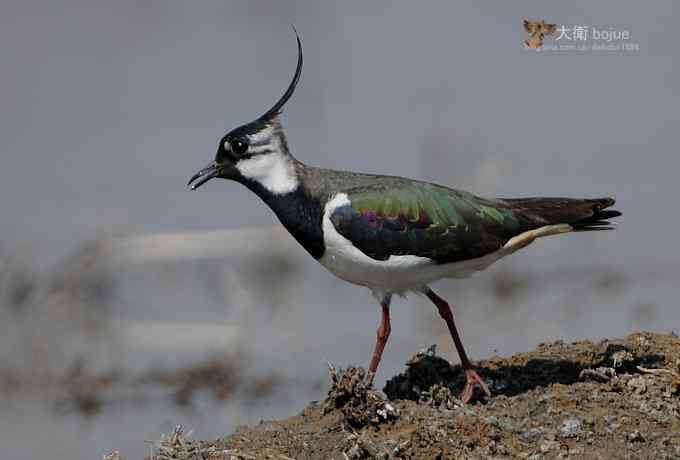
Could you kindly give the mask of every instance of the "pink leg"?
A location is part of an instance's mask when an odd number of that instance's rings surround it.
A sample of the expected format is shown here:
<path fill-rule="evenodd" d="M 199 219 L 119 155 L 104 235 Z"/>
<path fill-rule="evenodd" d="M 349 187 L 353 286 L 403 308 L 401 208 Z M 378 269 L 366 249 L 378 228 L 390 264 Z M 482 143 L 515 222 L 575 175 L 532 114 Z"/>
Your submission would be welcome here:
<path fill-rule="evenodd" d="M 461 360 L 462 365 L 465 371 L 466 379 L 466 384 L 459 398 L 465 403 L 468 403 L 472 396 L 475 385 L 479 385 L 486 395 L 490 397 L 490 392 L 487 385 L 477 373 L 467 356 L 455 324 L 453 312 L 448 302 L 439 296 L 429 288 L 422 292 L 433 302 L 438 309 L 440 316 L 445 320 Z"/>
<path fill-rule="evenodd" d="M 380 324 L 377 330 L 376 338 L 376 342 L 367 377 L 367 382 L 369 386 L 371 386 L 381 359 L 383 351 L 389 337 L 391 330 L 389 309 L 391 298 L 391 296 L 386 296 L 381 303 L 382 315 Z"/>

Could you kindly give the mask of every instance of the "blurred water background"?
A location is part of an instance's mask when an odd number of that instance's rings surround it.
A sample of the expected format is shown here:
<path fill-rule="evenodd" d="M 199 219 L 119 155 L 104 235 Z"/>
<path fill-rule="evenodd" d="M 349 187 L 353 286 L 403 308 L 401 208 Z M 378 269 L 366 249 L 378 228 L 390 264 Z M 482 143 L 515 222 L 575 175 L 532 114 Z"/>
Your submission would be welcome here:
<path fill-rule="evenodd" d="M 189 176 L 212 158 L 219 138 L 228 130 L 261 114 L 287 86 L 295 61 L 293 22 L 305 42 L 305 68 L 300 86 L 283 116 L 289 142 L 298 159 L 313 165 L 416 177 L 491 196 L 615 196 L 624 215 L 616 232 L 570 235 L 542 240 L 471 280 L 438 283 L 437 288 L 455 304 L 464 341 L 473 359 L 529 350 L 542 341 L 617 338 L 639 329 L 668 332 L 680 325 L 677 291 L 680 268 L 678 194 L 678 90 L 677 6 L 672 0 L 575 2 L 548 5 L 540 2 L 315 2 L 311 0 L 168 2 L 153 1 L 2 1 L 0 9 L 0 458 L 86 459 L 120 448 L 124 458 L 139 458 L 149 452 L 149 443 L 180 422 L 203 440 L 228 434 L 238 425 L 296 414 L 308 401 L 323 398 L 327 377 L 326 363 L 366 365 L 380 314 L 368 291 L 336 280 L 313 261 L 279 228 L 267 207 L 239 185 L 218 180 L 191 194 L 184 186 Z M 393 334 L 384 356 L 377 383 L 399 371 L 412 353 L 433 343 L 454 362 L 458 358 L 444 327 L 427 301 L 411 298 L 393 303 Z M 535 52 L 522 48 L 522 18 L 628 30 L 640 49 L 633 52 Z"/>

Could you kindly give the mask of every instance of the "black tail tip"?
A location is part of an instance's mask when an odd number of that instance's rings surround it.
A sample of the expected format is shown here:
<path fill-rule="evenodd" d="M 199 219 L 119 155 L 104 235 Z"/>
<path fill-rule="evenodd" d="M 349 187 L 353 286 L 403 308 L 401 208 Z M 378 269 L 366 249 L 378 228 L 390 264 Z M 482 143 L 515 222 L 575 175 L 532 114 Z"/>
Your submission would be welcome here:
<path fill-rule="evenodd" d="M 622 214 L 620 211 L 616 210 L 604 210 L 596 213 L 597 214 L 593 217 L 597 217 L 598 220 L 605 220 L 621 216 Z"/>
<path fill-rule="evenodd" d="M 615 228 L 615 223 L 609 222 L 608 220 L 622 215 L 621 211 L 615 210 L 605 209 L 615 204 L 615 198 L 607 197 L 593 200 L 595 203 L 593 207 L 593 215 L 587 218 L 578 221 L 571 224 L 575 231 L 586 231 L 611 230 Z"/>

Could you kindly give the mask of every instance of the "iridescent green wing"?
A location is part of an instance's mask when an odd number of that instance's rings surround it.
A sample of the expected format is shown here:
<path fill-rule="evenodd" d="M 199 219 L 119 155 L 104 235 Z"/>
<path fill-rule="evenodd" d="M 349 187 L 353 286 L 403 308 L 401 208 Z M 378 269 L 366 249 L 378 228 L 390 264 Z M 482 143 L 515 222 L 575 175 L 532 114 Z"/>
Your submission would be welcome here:
<path fill-rule="evenodd" d="M 356 247 L 375 260 L 386 260 L 392 255 L 412 255 L 429 258 L 439 263 L 454 262 L 477 258 L 498 250 L 511 238 L 521 232 L 522 225 L 508 205 L 502 201 L 484 199 L 469 193 L 422 182 L 390 180 L 384 184 L 379 183 L 348 190 L 349 204 L 335 209 L 330 218 L 338 232 L 353 243 Z"/>

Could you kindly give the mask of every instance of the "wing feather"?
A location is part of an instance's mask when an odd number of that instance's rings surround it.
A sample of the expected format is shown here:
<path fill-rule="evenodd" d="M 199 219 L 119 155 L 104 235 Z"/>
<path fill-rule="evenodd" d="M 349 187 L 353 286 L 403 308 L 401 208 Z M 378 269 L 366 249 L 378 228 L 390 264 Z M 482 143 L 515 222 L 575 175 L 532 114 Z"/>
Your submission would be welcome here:
<path fill-rule="evenodd" d="M 368 256 L 378 260 L 386 260 L 392 255 L 413 255 L 429 258 L 439 263 L 455 262 L 477 258 L 498 250 L 511 238 L 521 232 L 521 224 L 508 205 L 502 201 L 483 199 L 472 194 L 422 182 L 405 182 L 387 189 L 383 187 L 365 187 L 346 191 L 350 203 L 334 210 L 330 217 L 337 231 Z"/>

